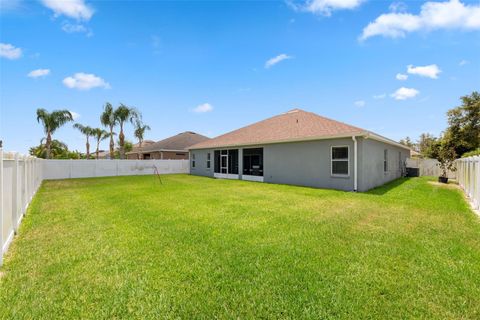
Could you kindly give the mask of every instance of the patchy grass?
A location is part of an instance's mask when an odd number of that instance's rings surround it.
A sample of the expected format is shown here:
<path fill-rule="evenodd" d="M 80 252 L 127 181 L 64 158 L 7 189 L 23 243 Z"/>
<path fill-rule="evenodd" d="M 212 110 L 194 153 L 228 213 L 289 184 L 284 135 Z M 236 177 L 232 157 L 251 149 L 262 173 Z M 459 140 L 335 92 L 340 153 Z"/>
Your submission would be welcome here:
<path fill-rule="evenodd" d="M 480 221 L 470 210 L 459 190 L 432 184 L 425 178 L 401 179 L 365 194 L 237 181 L 220 180 L 184 175 L 163 176 L 163 186 L 152 176 L 83 179 L 45 182 L 34 200 L 0 271 L 4 273 L 0 281 L 0 319 L 117 318 L 346 318 L 375 318 L 480 319 Z"/>

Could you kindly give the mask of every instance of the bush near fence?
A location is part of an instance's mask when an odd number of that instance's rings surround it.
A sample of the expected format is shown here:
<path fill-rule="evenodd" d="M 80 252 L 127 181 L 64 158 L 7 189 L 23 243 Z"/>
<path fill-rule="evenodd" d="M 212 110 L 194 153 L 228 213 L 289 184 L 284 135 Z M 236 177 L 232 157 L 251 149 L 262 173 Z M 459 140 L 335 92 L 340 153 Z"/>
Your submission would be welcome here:
<path fill-rule="evenodd" d="M 133 175 L 189 173 L 189 160 L 46 160 L 28 156 L 24 156 L 17 153 L 4 153 L 0 147 L 0 266 L 3 261 L 3 255 L 7 250 L 32 199 L 43 180 L 95 177 Z"/>
<path fill-rule="evenodd" d="M 456 160 L 457 174 L 457 179 L 459 184 L 465 193 L 468 197 L 472 205 L 475 210 L 480 210 L 480 156 L 475 156 L 473 157 L 463 158 Z"/>

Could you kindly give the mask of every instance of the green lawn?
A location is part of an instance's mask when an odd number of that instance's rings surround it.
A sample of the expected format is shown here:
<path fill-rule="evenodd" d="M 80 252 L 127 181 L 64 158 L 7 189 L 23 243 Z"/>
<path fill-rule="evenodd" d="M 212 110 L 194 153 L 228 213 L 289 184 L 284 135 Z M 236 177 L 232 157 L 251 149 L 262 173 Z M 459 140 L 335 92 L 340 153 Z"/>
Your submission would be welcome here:
<path fill-rule="evenodd" d="M 97 178 L 45 182 L 34 200 L 0 271 L 0 319 L 42 319 L 75 318 L 79 319 L 146 318 L 321 318 L 336 319 L 369 318 L 480 319 L 480 219 L 471 212 L 459 189 L 436 185 L 426 178 L 402 179 L 368 193 L 355 193 L 238 181 L 219 180 L 185 175 L 163 176 L 163 186 L 152 176 Z"/>

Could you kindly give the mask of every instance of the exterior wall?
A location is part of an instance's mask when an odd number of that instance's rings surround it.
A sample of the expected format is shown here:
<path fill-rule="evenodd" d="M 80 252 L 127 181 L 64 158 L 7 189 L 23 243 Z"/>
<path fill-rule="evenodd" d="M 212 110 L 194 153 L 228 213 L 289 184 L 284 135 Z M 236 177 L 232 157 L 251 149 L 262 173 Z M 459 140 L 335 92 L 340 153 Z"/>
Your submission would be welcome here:
<path fill-rule="evenodd" d="M 246 148 L 264 148 L 263 166 L 264 170 L 264 182 L 294 185 L 350 191 L 354 191 L 354 141 L 350 138 L 272 144 L 252 146 Z M 357 137 L 357 150 L 358 158 L 357 167 L 358 171 L 357 180 L 357 191 L 366 191 L 400 177 L 402 173 L 399 158 L 400 151 L 402 165 L 409 156 L 409 150 L 374 140 Z M 196 168 L 191 167 L 192 161 L 190 159 L 190 174 L 213 177 L 214 173 L 214 153 L 214 149 L 200 149 L 198 150 L 191 150 L 191 154 L 195 154 Z M 349 175 L 345 177 L 341 176 L 332 176 L 331 171 L 331 146 L 349 146 Z M 242 180 L 243 163 L 242 148 L 239 148 L 239 175 Z M 388 169 L 385 173 L 383 167 L 384 149 L 388 150 Z M 211 169 L 206 168 L 207 152 L 211 152 Z"/>
<path fill-rule="evenodd" d="M 352 191 L 354 186 L 353 179 L 354 152 L 352 139 L 333 139 L 329 140 L 324 140 L 276 144 L 264 145 L 264 182 L 295 185 Z M 331 176 L 331 146 L 349 146 L 349 173 L 348 177 Z"/>
<path fill-rule="evenodd" d="M 403 166 L 410 153 L 409 150 L 374 140 L 361 138 L 361 148 L 359 148 L 359 162 L 358 167 L 359 171 L 358 182 L 358 191 L 366 191 L 375 187 L 380 186 L 388 182 L 401 177 Z M 387 167 L 387 171 L 384 173 L 384 150 L 388 150 Z M 401 159 L 399 159 L 399 154 L 400 152 Z"/>
<path fill-rule="evenodd" d="M 189 159 L 189 153 L 187 152 L 179 152 L 163 151 L 163 159 Z"/>
<path fill-rule="evenodd" d="M 245 148 L 264 148 L 263 160 L 264 176 L 264 182 L 285 184 L 345 190 L 353 190 L 353 141 L 350 139 L 336 139 L 334 140 L 323 140 L 304 142 L 297 142 L 277 144 L 250 146 Z M 219 149 L 207 149 L 191 150 L 190 154 L 195 154 L 195 168 L 191 167 L 192 159 L 190 161 L 190 174 L 212 177 L 214 176 L 214 151 Z M 349 146 L 349 159 L 350 157 L 349 169 L 350 173 L 348 177 L 333 177 L 331 174 L 331 146 Z M 243 164 L 243 148 L 239 148 L 239 176 L 242 180 Z M 211 169 L 206 169 L 207 153 L 211 152 Z"/>
<path fill-rule="evenodd" d="M 193 150 L 189 153 L 192 155 L 190 159 L 190 173 L 194 175 L 198 175 L 202 176 L 213 177 L 214 175 L 214 158 L 213 149 L 200 149 L 198 150 Z M 211 164 L 210 168 L 207 168 L 207 153 L 211 153 Z M 193 155 L 195 153 L 195 167 L 192 167 Z"/>
<path fill-rule="evenodd" d="M 153 152 L 147 153 L 145 154 L 150 154 L 150 159 L 161 160 L 159 159 L 168 160 L 188 160 L 189 156 L 189 152 L 181 152 L 165 151 L 159 152 L 161 151 L 155 151 Z M 130 159 L 137 160 L 137 153 L 133 154 L 131 154 L 127 155 L 127 159 Z"/>

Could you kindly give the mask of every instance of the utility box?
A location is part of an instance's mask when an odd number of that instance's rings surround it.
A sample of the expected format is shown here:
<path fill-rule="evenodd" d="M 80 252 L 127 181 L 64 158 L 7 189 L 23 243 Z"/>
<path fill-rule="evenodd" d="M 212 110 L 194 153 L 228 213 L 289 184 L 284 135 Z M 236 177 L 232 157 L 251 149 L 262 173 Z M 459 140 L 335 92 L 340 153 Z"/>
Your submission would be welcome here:
<path fill-rule="evenodd" d="M 419 168 L 417 168 L 407 167 L 406 169 L 407 177 L 419 177 Z"/>

